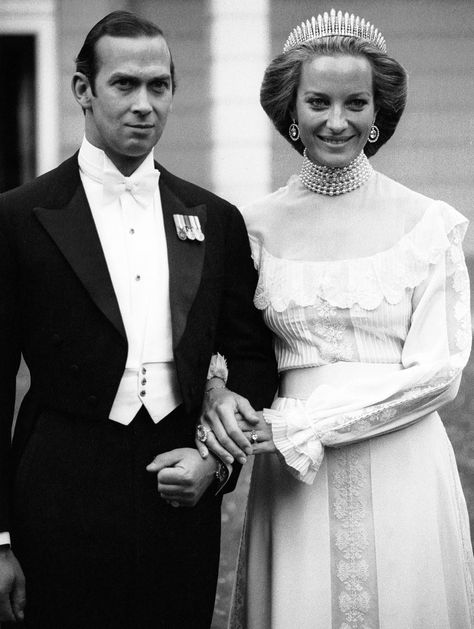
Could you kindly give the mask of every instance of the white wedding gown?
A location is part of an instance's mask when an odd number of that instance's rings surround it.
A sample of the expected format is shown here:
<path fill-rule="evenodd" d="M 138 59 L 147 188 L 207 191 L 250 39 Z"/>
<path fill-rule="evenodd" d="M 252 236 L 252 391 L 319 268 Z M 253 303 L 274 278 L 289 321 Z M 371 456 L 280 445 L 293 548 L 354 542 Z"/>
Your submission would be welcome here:
<path fill-rule="evenodd" d="M 271 423 L 278 454 L 256 456 L 239 558 L 230 625 L 231 629 L 468 629 L 474 626 L 474 567 L 466 507 L 452 448 L 436 410 L 455 396 L 471 344 L 468 279 L 461 244 L 468 221 L 452 208 L 411 191 L 376 172 L 358 195 L 380 202 L 423 204 L 422 219 L 390 249 L 364 258 L 328 262 L 285 260 L 270 254 L 271 246 L 252 230 L 252 217 L 260 207 L 309 202 L 313 194 L 303 188 L 298 178 L 252 207 L 247 221 L 259 282 L 254 300 L 275 336 L 275 348 L 280 371 L 318 365 L 312 394 L 306 399 L 278 398 L 265 416 Z"/>

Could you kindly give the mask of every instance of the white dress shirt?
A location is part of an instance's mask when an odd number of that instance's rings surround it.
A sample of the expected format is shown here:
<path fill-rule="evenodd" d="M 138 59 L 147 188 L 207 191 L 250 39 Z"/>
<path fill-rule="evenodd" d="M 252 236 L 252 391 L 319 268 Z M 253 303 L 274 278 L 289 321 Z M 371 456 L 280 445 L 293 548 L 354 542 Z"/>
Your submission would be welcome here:
<path fill-rule="evenodd" d="M 130 178 L 123 177 L 103 151 L 93 146 L 84 138 L 79 153 L 80 175 L 102 246 L 124 325 L 128 342 L 128 352 L 126 366 L 109 417 L 113 420 L 123 424 L 129 424 L 143 404 L 156 424 L 169 413 L 181 402 L 172 350 L 171 314 L 169 299 L 169 276 L 167 250 L 160 194 L 158 184 L 159 172 L 155 169 L 152 151 Z M 133 188 L 133 182 L 143 177 L 156 176 L 156 182 L 148 199 L 144 205 L 137 201 L 130 190 L 125 188 L 115 197 L 104 188 L 103 181 L 110 174 L 125 182 L 127 187 Z"/>

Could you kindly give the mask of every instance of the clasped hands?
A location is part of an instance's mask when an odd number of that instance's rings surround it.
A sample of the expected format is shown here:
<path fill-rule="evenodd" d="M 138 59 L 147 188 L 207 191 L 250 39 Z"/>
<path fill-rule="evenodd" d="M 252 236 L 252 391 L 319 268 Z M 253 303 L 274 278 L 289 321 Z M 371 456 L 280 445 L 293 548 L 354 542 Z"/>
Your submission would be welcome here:
<path fill-rule="evenodd" d="M 204 427 L 206 436 L 205 443 L 196 438 L 197 451 L 192 448 L 181 448 L 160 454 L 147 466 L 146 471 L 157 474 L 157 484 L 159 495 L 173 507 L 192 507 L 196 505 L 206 490 L 214 480 L 218 462 L 211 453 L 226 463 L 231 464 L 236 460 L 243 465 L 249 455 L 272 452 L 276 450 L 273 442 L 271 428 L 265 421 L 261 412 L 255 412 L 247 399 L 225 388 L 216 388 L 206 393 L 199 423 Z"/>
<path fill-rule="evenodd" d="M 265 422 L 262 412 L 256 412 L 249 403 L 247 399 L 225 388 L 225 387 L 211 389 L 206 393 L 200 420 L 201 429 L 199 434 L 196 438 L 196 445 L 202 457 L 206 459 L 211 452 L 228 464 L 232 464 L 234 459 L 243 465 L 247 460 L 247 456 L 276 451 L 272 436 L 271 427 Z"/>
<path fill-rule="evenodd" d="M 194 507 L 214 480 L 217 467 L 216 457 L 208 455 L 211 453 L 226 463 L 231 464 L 236 460 L 243 465 L 247 461 L 247 456 L 276 451 L 272 436 L 271 427 L 265 422 L 262 412 L 256 412 L 245 398 L 221 386 L 206 392 L 199 423 L 202 427 L 201 440 L 196 437 L 197 452 L 194 448 L 180 448 L 158 455 L 146 468 L 148 472 L 157 474 L 158 491 L 161 497 L 174 507 Z"/>

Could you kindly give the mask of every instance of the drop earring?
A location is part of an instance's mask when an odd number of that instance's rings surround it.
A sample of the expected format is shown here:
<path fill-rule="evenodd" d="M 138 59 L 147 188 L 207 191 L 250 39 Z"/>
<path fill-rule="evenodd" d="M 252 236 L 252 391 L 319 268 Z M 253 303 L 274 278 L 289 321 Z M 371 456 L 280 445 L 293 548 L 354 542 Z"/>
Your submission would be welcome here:
<path fill-rule="evenodd" d="M 378 127 L 374 124 L 372 124 L 368 137 L 368 142 L 371 143 L 376 143 L 379 138 L 380 132 Z"/>
<path fill-rule="evenodd" d="M 300 137 L 299 127 L 298 126 L 294 119 L 292 120 L 294 121 L 290 124 L 288 132 L 290 139 L 294 142 L 296 142 Z"/>

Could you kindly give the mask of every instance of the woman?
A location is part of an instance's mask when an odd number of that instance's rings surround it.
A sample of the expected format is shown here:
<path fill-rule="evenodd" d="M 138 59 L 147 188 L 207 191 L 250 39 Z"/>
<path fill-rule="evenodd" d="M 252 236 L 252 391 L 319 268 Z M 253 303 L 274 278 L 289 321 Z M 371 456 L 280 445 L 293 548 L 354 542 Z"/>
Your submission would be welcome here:
<path fill-rule="evenodd" d="M 286 186 L 244 210 L 259 280 L 255 301 L 273 332 L 280 374 L 279 396 L 256 426 L 239 422 L 254 445 L 255 460 L 230 626 L 251 629 L 448 629 L 469 629 L 474 621 L 473 561 L 466 509 L 452 448 L 436 410 L 455 397 L 471 345 L 468 279 L 461 246 L 468 221 L 454 209 L 410 190 L 372 169 L 368 159 L 392 136 L 406 103 L 406 72 L 387 54 L 383 36 L 363 20 L 332 11 L 292 31 L 283 51 L 267 68 L 261 90 L 261 104 L 279 131 L 304 157 L 300 175 L 291 177 Z M 209 395 L 215 403 L 204 418 L 215 434 L 203 432 L 208 446 L 218 454 L 225 455 L 215 436 L 228 446 L 223 431 L 235 436 L 235 427 L 219 420 L 219 408 L 228 393 L 213 388 Z"/>

